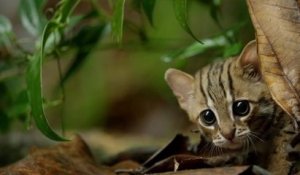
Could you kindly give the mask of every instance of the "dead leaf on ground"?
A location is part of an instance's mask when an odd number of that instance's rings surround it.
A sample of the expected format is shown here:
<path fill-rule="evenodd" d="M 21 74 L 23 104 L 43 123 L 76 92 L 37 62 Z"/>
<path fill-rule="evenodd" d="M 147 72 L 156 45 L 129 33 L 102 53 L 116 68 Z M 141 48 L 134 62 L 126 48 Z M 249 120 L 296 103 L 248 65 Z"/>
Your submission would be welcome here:
<path fill-rule="evenodd" d="M 268 86 L 273 98 L 294 120 L 296 128 L 299 126 L 295 123 L 300 121 L 300 99 L 299 95 L 300 87 L 300 11 L 299 4 L 294 0 L 247 0 L 249 10 L 253 25 L 256 31 L 256 36 L 258 52 L 260 60 L 261 70 L 262 75 Z"/>
<path fill-rule="evenodd" d="M 59 144 L 49 148 L 36 148 L 31 151 L 28 156 L 14 164 L 0 169 L 0 175 L 8 175 L 12 174 L 19 175 L 33 175 L 31 174 L 40 175 L 61 175 L 59 174 L 68 175 L 115 175 L 114 168 L 136 168 L 140 165 L 132 163 L 124 163 L 111 168 L 97 165 L 93 158 L 90 151 L 88 147 L 82 139 L 77 135 L 71 142 L 67 142 Z"/>
<path fill-rule="evenodd" d="M 178 154 L 180 155 L 176 155 L 170 156 L 167 158 L 163 160 L 157 162 L 152 166 L 141 171 L 141 174 L 148 174 L 162 172 L 185 170 L 194 169 L 198 169 L 210 167 L 211 166 L 205 163 L 206 159 L 199 156 L 194 155 Z"/>
<path fill-rule="evenodd" d="M 180 134 L 177 134 L 168 144 L 159 150 L 143 163 L 143 166 L 147 168 L 149 168 L 155 164 L 156 163 L 160 161 L 173 155 L 180 154 L 186 154 L 190 153 L 188 149 L 189 145 L 189 138 Z"/>
<path fill-rule="evenodd" d="M 267 171 L 257 166 L 238 166 L 234 167 L 226 167 L 212 168 L 208 168 L 193 170 L 189 170 L 174 172 L 159 173 L 153 174 L 148 174 L 151 175 L 205 175 L 209 174 L 220 175 L 269 175 L 271 174 Z"/>
<path fill-rule="evenodd" d="M 150 159 L 151 160 L 148 165 L 149 167 L 142 166 L 134 161 L 129 160 L 120 162 L 113 166 L 108 166 L 100 165 L 95 162 L 87 145 L 79 136 L 76 137 L 70 142 L 61 143 L 48 148 L 35 148 L 23 159 L 11 165 L 0 169 L 0 175 L 7 175 L 11 174 L 18 175 L 29 175 L 33 174 L 38 175 L 82 175 L 80 174 L 89 175 L 136 175 L 156 173 L 156 175 L 165 175 L 169 174 L 180 175 L 200 175 L 209 173 L 210 174 L 220 175 L 235 174 L 260 174 L 264 175 L 265 170 L 255 166 L 220 167 L 218 168 L 207 168 L 211 166 L 206 163 L 206 159 L 199 156 L 188 154 L 175 154 L 186 152 L 188 144 L 187 145 L 188 138 L 178 134 L 165 148 L 156 154 L 158 157 Z"/>

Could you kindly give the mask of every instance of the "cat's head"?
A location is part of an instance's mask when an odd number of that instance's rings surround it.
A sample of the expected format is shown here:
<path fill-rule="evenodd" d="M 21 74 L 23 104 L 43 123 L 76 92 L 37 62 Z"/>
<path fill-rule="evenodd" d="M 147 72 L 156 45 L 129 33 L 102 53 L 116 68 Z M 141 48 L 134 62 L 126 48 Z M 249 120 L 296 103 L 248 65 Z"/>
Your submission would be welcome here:
<path fill-rule="evenodd" d="M 276 108 L 275 104 L 271 98 L 267 88 L 262 79 L 259 70 L 259 63 L 256 48 L 256 43 L 253 41 L 247 45 L 239 56 L 211 64 L 201 69 L 193 76 L 179 70 L 173 69 L 166 70 L 165 78 L 168 84 L 177 98 L 180 105 L 188 114 L 191 121 L 197 124 L 204 137 L 216 146 L 227 149 L 238 150 L 260 139 L 267 131 L 273 118 Z"/>

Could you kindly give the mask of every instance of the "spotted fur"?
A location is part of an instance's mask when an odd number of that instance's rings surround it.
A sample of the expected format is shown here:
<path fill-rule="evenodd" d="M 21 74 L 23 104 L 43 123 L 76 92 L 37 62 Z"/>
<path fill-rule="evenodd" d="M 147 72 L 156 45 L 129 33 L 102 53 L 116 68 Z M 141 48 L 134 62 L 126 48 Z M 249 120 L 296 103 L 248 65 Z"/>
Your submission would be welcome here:
<path fill-rule="evenodd" d="M 193 76 L 175 69 L 170 69 L 166 72 L 165 79 L 175 94 L 182 109 L 186 111 L 191 121 L 197 124 L 202 135 L 209 144 L 212 154 L 220 154 L 225 150 L 229 150 L 233 152 L 248 151 L 254 148 L 259 144 L 263 144 L 273 130 L 271 128 L 277 120 L 282 111 L 272 99 L 267 87 L 262 79 L 258 70 L 258 62 L 255 42 L 250 42 L 245 48 L 241 55 L 212 63 L 202 68 Z M 240 100 L 245 100 L 249 102 L 250 110 L 246 116 L 241 117 L 234 115 L 232 109 L 233 103 Z M 201 112 L 208 109 L 213 111 L 217 121 L 212 125 L 207 125 L 201 121 L 200 116 Z M 226 135 L 233 133 L 233 139 L 227 139 Z"/>

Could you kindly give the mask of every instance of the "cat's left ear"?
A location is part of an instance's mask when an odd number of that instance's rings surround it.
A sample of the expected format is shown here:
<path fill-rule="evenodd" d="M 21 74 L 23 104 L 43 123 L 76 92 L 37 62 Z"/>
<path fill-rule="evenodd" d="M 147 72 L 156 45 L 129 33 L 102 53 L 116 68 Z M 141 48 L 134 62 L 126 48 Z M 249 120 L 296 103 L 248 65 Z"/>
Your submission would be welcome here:
<path fill-rule="evenodd" d="M 186 73 L 176 69 L 171 68 L 167 70 L 165 74 L 165 79 L 168 84 L 172 90 L 178 101 L 182 109 L 188 111 L 189 102 L 191 99 L 192 94 L 193 96 L 194 90 L 194 77 Z"/>
<path fill-rule="evenodd" d="M 260 74 L 259 65 L 259 58 L 257 52 L 257 45 L 255 40 L 251 41 L 244 47 L 244 48 L 238 59 L 238 63 L 242 69 L 243 73 L 243 77 L 254 80 L 259 80 L 261 76 Z"/>

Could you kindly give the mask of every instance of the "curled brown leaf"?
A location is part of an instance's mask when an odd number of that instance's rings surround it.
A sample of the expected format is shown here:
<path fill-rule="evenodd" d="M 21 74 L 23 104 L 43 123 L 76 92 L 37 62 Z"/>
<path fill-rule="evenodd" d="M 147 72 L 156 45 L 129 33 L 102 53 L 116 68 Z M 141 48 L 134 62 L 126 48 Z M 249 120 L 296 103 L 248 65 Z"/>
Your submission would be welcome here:
<path fill-rule="evenodd" d="M 249 11 L 256 33 L 257 46 L 261 70 L 262 75 L 270 91 L 273 98 L 281 108 L 293 118 L 297 128 L 296 122 L 300 121 L 300 99 L 299 95 L 300 87 L 300 12 L 299 4 L 294 0 L 247 0 Z"/>

